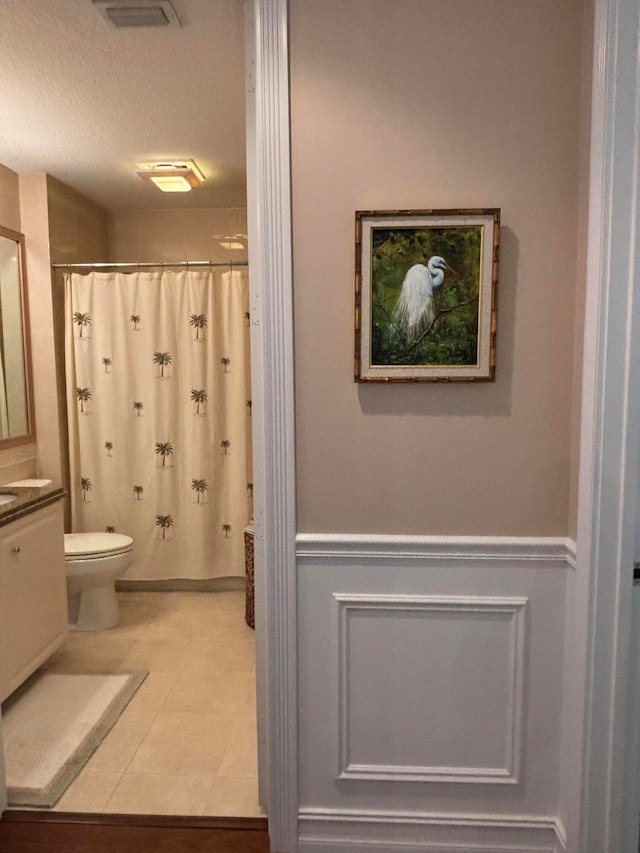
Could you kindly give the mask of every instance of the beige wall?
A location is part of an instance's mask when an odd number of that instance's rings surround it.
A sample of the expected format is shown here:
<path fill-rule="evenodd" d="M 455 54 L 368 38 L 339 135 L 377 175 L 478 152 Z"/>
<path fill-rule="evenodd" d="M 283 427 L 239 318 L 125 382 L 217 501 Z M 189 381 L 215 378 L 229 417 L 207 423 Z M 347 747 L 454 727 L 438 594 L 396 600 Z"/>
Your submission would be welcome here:
<path fill-rule="evenodd" d="M 540 0 L 535 3 L 514 3 L 510 0 L 350 0 L 291 0 L 291 71 L 297 422 L 298 526 L 300 531 L 496 535 L 567 535 L 570 527 L 571 451 L 578 208 L 582 0 Z M 370 209 L 495 207 L 502 208 L 501 262 L 498 307 L 497 376 L 495 384 L 435 385 L 358 385 L 353 382 L 354 211 Z"/>
<path fill-rule="evenodd" d="M 78 263 L 109 260 L 108 229 L 108 216 L 107 212 L 69 186 L 48 175 L 46 179 L 46 203 L 48 218 L 48 234 L 51 263 Z M 51 280 L 53 332 L 54 336 L 58 427 L 62 481 L 66 491 L 70 491 L 68 436 L 66 405 L 64 357 L 64 280 L 61 271 L 56 271 Z M 70 530 L 70 502 L 67 498 L 65 502 L 65 529 Z"/>
<path fill-rule="evenodd" d="M 30 443 L 0 450 L 0 484 L 32 476 L 35 472 L 36 458 L 36 443 Z M 0 226 L 16 231 L 21 232 L 19 177 L 15 172 L 0 164 Z"/>
<path fill-rule="evenodd" d="M 113 213 L 110 219 L 110 261 L 125 262 L 179 262 L 187 260 L 211 260 L 219 262 L 247 260 L 247 223 L 246 208 L 205 208 L 186 210 L 140 210 L 120 211 Z M 243 249 L 227 248 L 221 244 L 232 242 L 243 243 Z"/>
<path fill-rule="evenodd" d="M 67 185 L 47 174 L 47 203 L 49 218 L 49 231 L 52 263 L 78 263 L 109 259 L 108 234 L 108 215 L 106 211 Z"/>
<path fill-rule="evenodd" d="M 16 173 L 4 166 L 0 164 L 0 226 L 16 231 L 21 232 L 19 194 L 19 179 Z"/>
<path fill-rule="evenodd" d="M 58 484 L 62 482 L 55 353 L 54 342 L 50 244 L 47 202 L 47 177 L 45 173 L 20 174 L 20 193 L 21 215 L 25 236 L 29 292 L 35 415 L 37 440 L 37 468 L 39 476 L 50 478 Z"/>

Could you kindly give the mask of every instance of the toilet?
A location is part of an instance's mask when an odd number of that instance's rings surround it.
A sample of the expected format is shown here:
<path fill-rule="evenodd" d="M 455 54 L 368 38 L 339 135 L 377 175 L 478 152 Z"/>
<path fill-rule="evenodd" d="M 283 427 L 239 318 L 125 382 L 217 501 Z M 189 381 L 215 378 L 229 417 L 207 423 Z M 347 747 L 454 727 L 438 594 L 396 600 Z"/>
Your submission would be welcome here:
<path fill-rule="evenodd" d="M 67 597 L 70 629 L 85 631 L 109 629 L 119 623 L 119 609 L 115 589 L 115 581 L 131 564 L 133 557 L 133 539 L 126 535 L 114 533 L 72 533 L 64 535 L 65 562 L 67 583 Z"/>

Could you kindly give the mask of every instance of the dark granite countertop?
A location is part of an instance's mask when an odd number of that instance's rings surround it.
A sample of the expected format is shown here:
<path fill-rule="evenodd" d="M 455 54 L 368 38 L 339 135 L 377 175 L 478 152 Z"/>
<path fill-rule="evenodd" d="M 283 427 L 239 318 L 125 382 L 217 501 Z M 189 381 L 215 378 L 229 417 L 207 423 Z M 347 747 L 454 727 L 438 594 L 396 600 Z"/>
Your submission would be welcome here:
<path fill-rule="evenodd" d="M 6 525 L 43 507 L 58 501 L 64 496 L 64 489 L 51 483 L 44 486 L 0 485 L 0 495 L 14 495 L 16 500 L 0 505 L 0 526 Z"/>

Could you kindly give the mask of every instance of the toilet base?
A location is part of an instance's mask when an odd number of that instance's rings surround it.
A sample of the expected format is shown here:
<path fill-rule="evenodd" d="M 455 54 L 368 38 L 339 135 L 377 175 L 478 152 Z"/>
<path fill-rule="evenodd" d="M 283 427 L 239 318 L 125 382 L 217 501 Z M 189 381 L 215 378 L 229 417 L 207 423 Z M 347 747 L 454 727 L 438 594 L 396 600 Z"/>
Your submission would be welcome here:
<path fill-rule="evenodd" d="M 120 617 L 119 608 L 113 581 L 104 586 L 93 586 L 74 592 L 68 592 L 67 596 L 69 624 L 70 630 L 81 631 L 105 630 L 119 625 Z"/>

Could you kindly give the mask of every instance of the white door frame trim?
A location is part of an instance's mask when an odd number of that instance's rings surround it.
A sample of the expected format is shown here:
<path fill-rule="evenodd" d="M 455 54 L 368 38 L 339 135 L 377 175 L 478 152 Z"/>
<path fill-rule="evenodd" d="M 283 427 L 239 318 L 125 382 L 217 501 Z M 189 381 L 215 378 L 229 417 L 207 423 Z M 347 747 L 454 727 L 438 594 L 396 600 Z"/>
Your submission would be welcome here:
<path fill-rule="evenodd" d="M 638 708 L 629 710 L 629 680 L 632 662 L 632 567 L 638 485 L 638 455 L 640 448 L 640 396 L 635 389 L 639 388 L 640 342 L 638 332 L 637 271 L 640 267 L 640 243 L 638 232 L 638 207 L 640 146 L 638 46 L 640 42 L 638 5 L 634 0 L 595 0 L 588 246 L 580 452 L 576 590 L 574 600 L 575 629 L 566 641 L 585 650 L 567 700 L 566 716 L 576 735 L 565 732 L 567 753 L 563 762 L 568 778 L 581 779 L 582 789 L 567 810 L 567 832 L 571 849 L 583 853 L 630 853 L 637 851 L 638 769 L 637 738 L 629 738 L 638 725 Z"/>
<path fill-rule="evenodd" d="M 297 642 L 296 633 L 295 490 L 292 265 L 290 168 L 290 132 L 287 0 L 253 0 L 253 59 L 255 63 L 254 90 L 247 93 L 249 244 L 251 291 L 252 399 L 254 403 L 254 531 L 256 599 L 256 637 L 266 645 L 258 655 L 257 689 L 266 691 L 266 750 L 268 757 L 268 808 L 271 849 L 295 853 L 298 846 L 297 747 Z"/>

